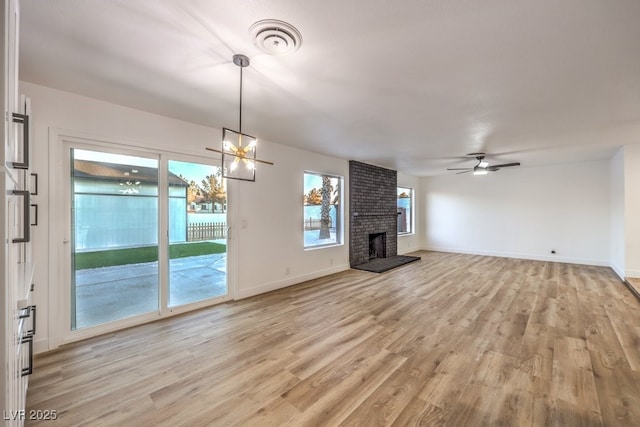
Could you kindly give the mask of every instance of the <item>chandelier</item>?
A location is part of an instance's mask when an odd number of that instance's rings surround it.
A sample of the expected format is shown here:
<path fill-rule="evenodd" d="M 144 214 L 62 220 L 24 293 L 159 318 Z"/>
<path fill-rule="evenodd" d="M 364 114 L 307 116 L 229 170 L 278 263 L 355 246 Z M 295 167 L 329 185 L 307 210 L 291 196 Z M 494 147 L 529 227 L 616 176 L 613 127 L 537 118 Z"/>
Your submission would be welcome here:
<path fill-rule="evenodd" d="M 224 127 L 222 137 L 222 146 L 220 150 L 207 147 L 206 149 L 210 151 L 217 152 L 222 154 L 222 177 L 227 178 L 248 181 L 255 181 L 256 163 L 260 163 L 272 165 L 274 164 L 268 161 L 257 159 L 256 154 L 257 138 L 242 132 L 242 98 L 243 68 L 249 66 L 250 62 L 247 56 L 240 54 L 233 55 L 233 63 L 240 68 L 240 85 L 239 108 L 239 126 L 237 131 Z"/>

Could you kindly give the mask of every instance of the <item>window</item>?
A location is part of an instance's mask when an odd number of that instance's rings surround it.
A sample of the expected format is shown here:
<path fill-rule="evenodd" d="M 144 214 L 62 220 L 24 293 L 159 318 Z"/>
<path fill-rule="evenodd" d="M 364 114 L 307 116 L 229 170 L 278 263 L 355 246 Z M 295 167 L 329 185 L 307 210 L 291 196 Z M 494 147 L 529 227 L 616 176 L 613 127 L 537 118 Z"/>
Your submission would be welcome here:
<path fill-rule="evenodd" d="M 304 177 L 303 209 L 304 215 L 304 248 L 310 248 L 342 244 L 342 233 L 343 213 L 341 200 L 342 196 L 342 177 L 324 174 L 305 172 Z"/>
<path fill-rule="evenodd" d="M 398 223 L 398 234 L 409 234 L 413 233 L 413 189 L 405 187 L 397 187 L 397 197 Z"/>

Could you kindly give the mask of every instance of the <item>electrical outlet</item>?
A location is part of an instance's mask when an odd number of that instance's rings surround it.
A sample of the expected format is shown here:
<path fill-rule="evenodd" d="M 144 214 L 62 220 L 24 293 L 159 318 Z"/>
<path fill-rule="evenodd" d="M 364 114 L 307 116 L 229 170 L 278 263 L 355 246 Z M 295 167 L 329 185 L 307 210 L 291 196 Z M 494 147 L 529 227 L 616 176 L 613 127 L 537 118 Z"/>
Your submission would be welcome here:
<path fill-rule="evenodd" d="M 290 275 L 290 269 L 291 268 L 287 267 L 285 269 L 285 275 L 288 275 L 286 276 Z"/>

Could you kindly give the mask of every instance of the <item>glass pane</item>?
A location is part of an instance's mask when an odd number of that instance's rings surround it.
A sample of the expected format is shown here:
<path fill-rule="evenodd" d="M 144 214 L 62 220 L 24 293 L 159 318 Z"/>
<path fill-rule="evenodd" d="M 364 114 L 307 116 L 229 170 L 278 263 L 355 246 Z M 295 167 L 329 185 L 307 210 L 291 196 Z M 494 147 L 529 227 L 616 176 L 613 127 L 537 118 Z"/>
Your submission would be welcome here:
<path fill-rule="evenodd" d="M 412 232 L 411 226 L 412 224 L 411 220 L 412 216 L 412 194 L 413 190 L 410 188 L 397 187 L 397 198 L 398 220 L 398 232 L 399 234 Z"/>
<path fill-rule="evenodd" d="M 340 207 L 341 178 L 334 176 L 311 173 L 305 172 L 304 177 L 304 194 L 303 198 L 304 218 L 304 242 L 305 248 L 317 246 L 336 244 L 341 243 L 341 234 L 340 225 L 342 221 Z"/>
<path fill-rule="evenodd" d="M 226 198 L 226 181 L 221 178 L 221 167 L 176 161 L 168 161 L 169 201 L 169 306 L 177 306 L 227 294 L 226 261 L 226 239 L 227 235 L 226 214 L 227 209 Z"/>
<path fill-rule="evenodd" d="M 77 149 L 72 149 L 72 219 L 73 237 L 72 300 L 72 329 L 79 329 L 158 310 L 158 160 Z"/>

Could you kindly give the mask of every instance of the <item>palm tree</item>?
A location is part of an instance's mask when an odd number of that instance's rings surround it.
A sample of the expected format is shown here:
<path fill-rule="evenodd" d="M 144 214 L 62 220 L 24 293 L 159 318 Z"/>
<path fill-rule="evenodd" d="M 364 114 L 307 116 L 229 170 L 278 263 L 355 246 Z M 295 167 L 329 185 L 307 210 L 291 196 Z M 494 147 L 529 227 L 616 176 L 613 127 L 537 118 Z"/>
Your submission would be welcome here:
<path fill-rule="evenodd" d="M 331 199 L 331 195 L 333 191 L 333 187 L 330 181 L 330 177 L 323 175 L 322 178 L 322 186 L 321 193 L 322 197 L 321 210 L 321 224 L 319 236 L 320 239 L 325 239 L 330 238 L 330 216 L 329 212 Z"/>
<path fill-rule="evenodd" d="M 321 203 L 321 199 L 322 197 L 319 190 L 315 188 L 314 188 L 309 191 L 309 193 L 304 196 L 304 204 L 307 205 L 320 205 Z"/>

